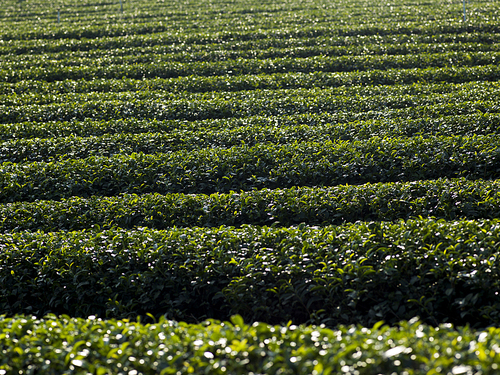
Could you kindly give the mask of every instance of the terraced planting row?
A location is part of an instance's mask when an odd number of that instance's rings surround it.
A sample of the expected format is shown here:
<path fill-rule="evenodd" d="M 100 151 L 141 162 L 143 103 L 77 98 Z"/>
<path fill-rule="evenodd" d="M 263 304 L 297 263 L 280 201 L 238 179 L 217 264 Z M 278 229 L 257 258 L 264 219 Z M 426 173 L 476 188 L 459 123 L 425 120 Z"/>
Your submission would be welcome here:
<path fill-rule="evenodd" d="M 496 374 L 500 361 L 500 132 L 499 4 L 492 1 L 469 1 L 465 23 L 461 2 L 425 3 L 347 0 L 334 4 L 321 0 L 282 3 L 244 0 L 201 2 L 123 1 L 123 13 L 118 3 L 95 0 L 40 2 L 9 0 L 0 9 L 0 293 L 0 374 L 174 374 L 178 373 L 331 374 Z"/>

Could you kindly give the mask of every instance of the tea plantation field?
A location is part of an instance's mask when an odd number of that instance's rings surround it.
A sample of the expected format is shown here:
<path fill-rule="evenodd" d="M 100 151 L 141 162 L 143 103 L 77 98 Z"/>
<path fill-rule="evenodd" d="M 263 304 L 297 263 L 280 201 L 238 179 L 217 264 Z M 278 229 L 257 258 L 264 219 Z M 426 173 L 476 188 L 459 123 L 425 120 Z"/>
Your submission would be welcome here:
<path fill-rule="evenodd" d="M 11 374 L 374 374 L 497 374 L 500 361 L 500 5 L 499 1 L 338 0 L 279 1 L 259 0 L 80 0 L 4 0 L 0 10 L 0 375 Z"/>

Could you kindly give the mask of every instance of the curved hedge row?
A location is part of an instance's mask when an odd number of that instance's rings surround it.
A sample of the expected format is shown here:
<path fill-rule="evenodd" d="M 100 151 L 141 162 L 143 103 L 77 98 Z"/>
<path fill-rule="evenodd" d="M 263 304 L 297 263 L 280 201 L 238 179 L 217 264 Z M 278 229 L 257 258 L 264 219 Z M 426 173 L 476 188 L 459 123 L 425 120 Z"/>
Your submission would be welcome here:
<path fill-rule="evenodd" d="M 247 224 L 289 226 L 304 223 L 311 225 L 334 225 L 361 220 L 366 221 L 383 221 L 431 216 L 448 220 L 492 218 L 500 218 L 500 181 L 468 181 L 464 179 L 427 181 L 368 184 L 360 186 L 339 186 L 327 188 L 300 188 L 265 190 L 236 193 L 204 195 L 170 194 L 166 195 L 152 194 L 138 195 L 130 194 L 114 197 L 71 198 L 57 201 L 20 202 L 0 205 L 0 232 L 29 230 L 33 231 L 78 230 L 95 227 L 106 229 L 117 226 L 125 228 L 140 226 L 162 229 L 174 226 L 181 227 L 197 226 L 216 227 L 221 225 L 240 226 Z"/>
<path fill-rule="evenodd" d="M 253 91 L 218 93 L 190 94 L 180 95 L 176 98 L 174 93 L 158 93 L 148 98 L 141 98 L 142 94 L 108 94 L 106 100 L 92 98 L 96 94 L 67 96 L 68 101 L 46 104 L 0 105 L 0 123 L 63 121 L 83 120 L 88 118 L 96 120 L 128 119 L 132 118 L 145 119 L 171 120 L 175 119 L 192 121 L 197 120 L 252 116 L 259 115 L 290 115 L 306 113 L 343 112 L 353 113 L 370 112 L 378 112 L 378 117 L 394 117 L 393 111 L 397 111 L 397 117 L 408 115 L 415 117 L 414 111 L 427 116 L 478 113 L 498 113 L 500 107 L 497 101 L 491 98 L 498 90 L 488 91 L 484 88 L 472 92 L 460 91 L 446 95 L 435 93 L 424 93 L 415 96 L 407 94 L 392 95 L 388 93 L 359 97 L 350 93 L 331 92 L 332 89 Z M 409 91 L 411 87 L 403 87 Z"/>
<path fill-rule="evenodd" d="M 316 39 L 310 40 L 301 40 L 299 49 L 297 46 L 258 48 L 254 43 L 248 44 L 246 49 L 240 43 L 237 48 L 206 46 L 202 50 L 199 45 L 186 46 L 182 49 L 169 46 L 156 47 L 142 47 L 139 54 L 135 49 L 126 48 L 111 50 L 93 50 L 83 54 L 79 51 L 59 53 L 46 53 L 38 55 L 6 55 L 3 59 L 3 67 L 12 70 L 24 70 L 29 69 L 36 65 L 41 68 L 93 66 L 124 65 L 173 62 L 188 63 L 247 60 L 267 60 L 288 58 L 309 58 L 316 56 L 335 58 L 342 56 L 364 56 L 381 55 L 385 57 L 392 56 L 416 55 L 462 53 L 464 49 L 462 45 L 455 43 L 408 43 L 394 44 L 393 40 L 386 44 L 380 44 L 380 39 L 375 43 L 352 44 L 342 46 L 332 45 L 331 39 Z M 468 52 L 484 54 L 490 52 L 498 52 L 500 48 L 497 43 L 470 43 L 466 46 Z"/>
<path fill-rule="evenodd" d="M 155 316 L 165 315 L 176 320 L 191 321 L 210 317 L 224 319 L 235 313 L 240 314 L 248 321 L 285 322 L 316 322 L 334 326 L 340 323 L 358 323 L 369 326 L 382 319 L 392 323 L 418 315 L 425 321 L 434 324 L 441 322 L 479 326 L 500 323 L 500 266 L 499 262 L 500 224 L 498 220 L 449 222 L 420 219 L 392 224 L 380 222 L 359 223 L 337 227 L 314 228 L 302 225 L 297 228 L 273 228 L 250 226 L 237 229 L 231 227 L 171 229 L 164 232 L 145 229 L 41 233 L 8 233 L 0 236 L 0 309 L 9 314 L 25 313 L 42 316 L 49 312 L 74 316 L 133 317 L 149 313 Z"/>
<path fill-rule="evenodd" d="M 407 139 L 383 139 L 375 137 L 366 141 L 311 142 L 293 143 L 285 145 L 260 144 L 253 147 L 242 146 L 223 149 L 218 148 L 149 155 L 141 154 L 123 155 L 51 162 L 37 162 L 22 164 L 3 163 L 0 169 L 0 202 L 43 199 L 59 199 L 73 196 L 112 195 L 123 193 L 140 193 L 157 192 L 208 193 L 258 189 L 263 188 L 285 188 L 295 186 L 327 186 L 373 182 L 407 181 L 427 179 L 463 177 L 470 179 L 500 179 L 500 137 L 496 135 L 471 137 L 414 137 Z"/>
<path fill-rule="evenodd" d="M 455 83 L 478 82 L 497 81 L 500 76 L 500 66 L 491 64 L 475 67 L 419 68 L 411 69 L 394 69 L 348 72 L 337 72 L 283 73 L 209 77 L 197 76 L 180 77 L 167 79 L 153 78 L 147 80 L 123 78 L 119 79 L 65 80 L 49 82 L 42 81 L 22 80 L 15 83 L 0 83 L 0 91 L 3 101 L 18 105 L 22 98 L 12 96 L 13 92 L 19 95 L 29 93 L 24 102 L 28 104 L 35 100 L 38 104 L 49 103 L 55 99 L 47 94 L 54 94 L 104 92 L 140 91 L 144 90 L 163 91 L 180 93 L 187 92 L 199 93 L 197 92 L 260 90 L 271 90 L 309 88 L 320 88 L 367 85 L 390 85 L 436 83 Z"/>
<path fill-rule="evenodd" d="M 372 120 L 338 124 L 326 123 L 330 116 L 294 116 L 277 118 L 267 117 L 222 120 L 215 122 L 196 122 L 189 124 L 176 124 L 185 128 L 171 129 L 167 132 L 161 129 L 175 126 L 174 122 L 133 121 L 126 123 L 113 123 L 114 126 L 123 126 L 118 133 L 112 125 L 99 122 L 93 124 L 108 133 L 103 135 L 82 137 L 76 136 L 78 132 L 77 124 L 51 124 L 42 128 L 36 128 L 31 124 L 30 130 L 45 136 L 65 132 L 72 135 L 40 139 L 29 139 L 31 134 L 26 134 L 20 139 L 17 131 L 5 135 L 16 139 L 0 143 L 0 161 L 16 163 L 32 161 L 44 161 L 86 158 L 92 156 L 110 156 L 116 154 L 144 153 L 149 154 L 173 152 L 185 150 L 198 150 L 204 148 L 227 148 L 244 145 L 251 147 L 263 143 L 271 143 L 277 145 L 284 145 L 296 142 L 319 142 L 368 140 L 374 137 L 409 137 L 419 135 L 430 137 L 438 135 L 443 136 L 454 136 L 495 135 L 500 133 L 500 114 L 482 114 L 449 116 L 433 119 L 404 120 L 398 119 Z M 126 126 L 135 133 L 124 132 Z M 152 129 L 156 132 L 145 132 Z"/>
<path fill-rule="evenodd" d="M 305 73 L 321 71 L 326 72 L 347 72 L 373 70 L 398 69 L 411 69 L 425 67 L 443 67 L 464 66 L 469 67 L 487 65 L 494 65 L 500 58 L 500 52 L 495 51 L 479 52 L 466 52 L 456 51 L 454 52 L 430 54 L 341 56 L 333 58 L 328 56 L 299 57 L 258 60 L 240 58 L 235 60 L 208 62 L 201 61 L 191 63 L 152 61 L 146 63 L 126 65 L 116 64 L 111 65 L 104 62 L 102 66 L 89 65 L 73 66 L 65 66 L 58 62 L 48 66 L 38 66 L 27 69 L 17 69 L 6 63 L 0 72 L 5 82 L 13 83 L 25 80 L 36 80 L 51 81 L 105 78 L 120 78 L 124 77 L 133 79 L 154 78 L 171 78 L 194 75 L 201 76 L 219 76 L 229 74 L 239 75 L 246 74 L 266 74 L 288 72 L 301 72 Z"/>
<path fill-rule="evenodd" d="M 477 24 L 465 24 L 444 22 L 440 23 L 436 22 L 428 23 L 403 21 L 396 24 L 392 21 L 358 24 L 353 22 L 346 25 L 341 24 L 332 29 L 330 21 L 326 20 L 324 25 L 318 24 L 312 26 L 306 15 L 303 25 L 298 25 L 295 18 L 290 26 L 281 24 L 271 27 L 253 28 L 249 30 L 248 26 L 241 30 L 221 30 L 221 24 L 217 22 L 214 30 L 207 30 L 210 24 L 203 24 L 206 31 L 190 30 L 185 32 L 171 31 L 170 26 L 165 22 L 108 24 L 106 28 L 99 24 L 91 27 L 87 24 L 82 27 L 59 25 L 50 25 L 51 27 L 34 29 L 27 27 L 23 30 L 18 28 L 10 32 L 4 32 L 0 39 L 7 43 L 20 42 L 34 48 L 25 42 L 32 41 L 44 44 L 43 50 L 51 50 L 51 42 L 61 40 L 58 50 L 68 49 L 75 43 L 80 50 L 79 40 L 88 45 L 87 49 L 99 49 L 148 46 L 147 39 L 155 44 L 222 44 L 228 41 L 240 41 L 270 39 L 297 39 L 324 36 L 332 37 L 387 36 L 413 35 L 422 36 L 441 42 L 444 36 L 445 41 L 460 39 L 460 35 L 475 34 L 480 34 L 484 35 L 500 33 L 498 22 L 492 17 L 491 21 L 485 20 Z M 28 53 L 27 49 L 18 52 Z M 374 6 L 365 8 L 373 10 Z M 262 19 L 269 22 L 269 18 Z"/>
<path fill-rule="evenodd" d="M 305 113 L 281 116 L 252 116 L 241 118 L 215 119 L 191 121 L 181 120 L 130 119 L 108 120 L 109 121 L 87 119 L 80 121 L 25 122 L 9 124 L 0 124 L 0 139 L 5 142 L 2 146 L 8 149 L 4 154 L 8 159 L 7 152 L 20 153 L 10 145 L 29 143 L 32 138 L 41 138 L 45 140 L 32 140 L 43 150 L 42 142 L 57 143 L 57 137 L 97 137 L 116 134 L 168 133 L 175 139 L 177 135 L 184 134 L 187 141 L 200 133 L 200 138 L 209 138 L 218 131 L 222 134 L 217 140 L 231 143 L 239 137 L 246 143 L 251 144 L 254 140 L 247 131 L 251 130 L 262 137 L 268 130 L 274 143 L 282 137 L 290 137 L 289 132 L 315 138 L 316 133 L 334 140 L 360 140 L 375 137 L 410 137 L 416 135 L 442 135 L 446 136 L 461 135 L 465 136 L 495 134 L 499 131 L 500 114 L 488 112 L 484 113 L 478 112 L 473 113 L 440 115 L 439 111 L 442 107 L 433 108 L 415 107 L 409 111 L 405 109 L 389 112 L 382 116 L 380 112 L 369 112 Z M 465 106 L 456 107 L 457 112 L 465 112 Z M 186 143 L 178 137 L 176 142 Z M 451 112 L 451 107 L 445 108 L 446 111 Z"/>
<path fill-rule="evenodd" d="M 145 105 L 145 101 L 161 104 L 167 110 L 171 107 L 189 107 L 189 102 L 209 102 L 203 104 L 212 106 L 227 102 L 235 102 L 232 110 L 243 107 L 246 101 L 265 102 L 272 107 L 277 107 L 290 97 L 294 98 L 299 104 L 296 109 L 304 109 L 299 97 L 305 97 L 313 104 L 322 103 L 324 109 L 343 109 L 347 106 L 352 111 L 370 110 L 374 106 L 392 108 L 404 108 L 410 106 L 434 105 L 440 103 L 454 103 L 462 101 L 489 101 L 500 92 L 499 82 L 482 81 L 460 82 L 421 82 L 410 84 L 382 85 L 354 85 L 334 87 L 307 87 L 307 81 L 316 79 L 320 85 L 325 73 L 316 73 L 312 74 L 285 74 L 269 76 L 265 75 L 251 76 L 252 84 L 251 90 L 225 90 L 201 92 L 190 92 L 184 89 L 178 90 L 160 86 L 166 80 L 140 81 L 140 90 L 124 91 L 119 85 L 113 90 L 103 90 L 106 92 L 74 92 L 76 81 L 66 80 L 61 84 L 68 92 L 57 95 L 36 92 L 37 87 L 25 86 L 26 91 L 18 95 L 9 94 L 0 96 L 4 106 L 20 112 L 24 111 L 34 121 L 33 113 L 28 113 L 34 108 L 50 105 L 55 106 L 55 112 L 61 112 L 60 105 L 84 106 L 88 101 L 96 105 L 109 103 L 118 104 L 130 103 L 138 107 Z M 298 88 L 274 87 L 274 90 L 260 90 L 255 87 L 261 83 L 272 82 L 274 78 L 283 79 L 284 86 L 297 84 Z M 183 81 L 189 85 L 196 85 L 197 78 L 188 78 Z M 124 117 L 132 115 L 130 107 Z M 118 80 L 109 80 L 109 84 L 118 83 Z M 125 115 L 118 110 L 114 116 Z M 171 81 L 176 85 L 181 81 L 176 79 Z M 154 82 L 159 82 L 159 87 L 154 87 Z M 128 80 L 128 82 L 139 82 L 136 80 Z M 300 84 L 302 80 L 306 81 L 304 85 Z M 97 80 L 97 85 L 104 80 Z M 314 114 L 314 106 L 310 110 Z M 219 80 L 215 76 L 213 80 Z M 121 83 L 127 83 L 124 79 Z M 73 111 L 75 115 L 79 111 Z"/>
<path fill-rule="evenodd" d="M 58 65 L 78 67 L 78 66 L 147 64 L 153 61 L 160 62 L 177 62 L 190 63 L 200 61 L 210 62 L 243 59 L 253 59 L 298 58 L 303 58 L 315 56 L 328 56 L 332 58 L 343 56 L 378 55 L 388 55 L 429 54 L 459 52 L 463 52 L 464 46 L 455 42 L 451 43 L 415 43 L 414 39 L 407 38 L 396 45 L 393 38 L 382 45 L 383 41 L 379 36 L 371 44 L 367 41 L 361 45 L 353 43 L 337 43 L 331 38 L 313 38 L 291 41 L 280 41 L 283 46 L 275 47 L 269 46 L 269 41 L 233 44 L 222 49 L 217 45 L 206 45 L 202 46 L 193 44 L 181 47 L 173 45 L 149 46 L 141 46 L 140 53 L 137 52 L 136 47 L 104 50 L 96 49 L 83 53 L 81 51 L 47 52 L 40 54 L 5 54 L 7 49 L 0 47 L 0 56 L 3 51 L 3 61 L 4 67 L 18 70 L 31 68 L 35 64 L 40 67 L 54 67 Z M 490 52 L 500 50 L 500 46 L 494 42 L 499 36 L 490 34 L 491 39 L 490 43 L 478 42 L 468 42 L 467 47 L 468 52 Z"/>

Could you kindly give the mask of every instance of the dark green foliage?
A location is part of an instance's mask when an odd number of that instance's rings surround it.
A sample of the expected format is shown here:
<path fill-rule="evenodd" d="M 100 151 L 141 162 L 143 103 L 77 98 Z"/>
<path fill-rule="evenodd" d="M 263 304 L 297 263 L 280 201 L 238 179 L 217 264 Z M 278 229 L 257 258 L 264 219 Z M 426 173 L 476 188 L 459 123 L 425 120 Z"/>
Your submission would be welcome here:
<path fill-rule="evenodd" d="M 38 95 L 37 102 L 51 100 L 47 94 L 58 93 L 77 93 L 121 91 L 163 90 L 180 93 L 185 91 L 194 93 L 218 91 L 267 90 L 338 87 L 356 85 L 387 85 L 421 83 L 463 83 L 472 81 L 480 77 L 483 82 L 492 81 L 498 81 L 500 74 L 500 68 L 495 64 L 470 67 L 420 68 L 401 69 L 393 68 L 348 72 L 303 72 L 256 74 L 222 75 L 214 77 L 198 76 L 193 76 L 170 78 L 151 78 L 147 80 L 129 78 L 107 79 L 91 77 L 87 80 L 74 78 L 51 82 L 39 81 L 33 81 L 27 78 L 13 83 L 5 83 L 0 86 L 0 91 L 4 96 L 4 101 L 21 99 L 12 97 L 12 92 L 19 94 L 36 91 Z"/>
<path fill-rule="evenodd" d="M 115 195 L 121 193 L 142 193 L 157 192 L 162 194 L 170 192 L 195 193 L 225 192 L 266 188 L 285 188 L 295 186 L 326 186 L 372 182 L 407 181 L 445 177 L 466 177 L 470 179 L 494 179 L 500 177 L 500 139 L 498 135 L 471 137 L 414 137 L 407 139 L 383 139 L 376 137 L 365 141 L 309 142 L 295 143 L 284 145 L 259 144 L 253 147 L 241 146 L 228 149 L 203 149 L 199 151 L 149 155 L 137 154 L 48 162 L 17 164 L 3 163 L 0 177 L 0 201 L 7 202 L 26 200 L 67 198 L 76 195 L 86 197 L 93 195 Z"/>
<path fill-rule="evenodd" d="M 384 138 L 405 137 L 420 135 L 428 137 L 439 135 L 453 136 L 496 135 L 500 133 L 500 114 L 481 114 L 463 115 L 402 121 L 398 119 L 355 121 L 347 123 L 329 123 L 328 120 L 335 120 L 334 116 L 326 115 L 305 115 L 274 117 L 258 117 L 235 120 L 203 121 L 187 124 L 177 121 L 131 121 L 113 124 L 122 131 L 117 134 L 112 133 L 113 127 L 107 122 L 60 123 L 41 126 L 7 126 L 3 129 L 11 131 L 3 135 L 14 139 L 0 143 L 0 160 L 16 163 L 31 161 L 45 161 L 138 153 L 150 154 L 209 148 L 226 148 L 243 145 L 250 147 L 263 143 L 269 143 L 286 145 L 295 142 L 310 141 L 319 142 L 369 140 L 375 136 Z M 62 134 L 72 132 L 71 136 L 40 139 L 29 136 L 47 132 Z M 108 132 L 104 135 L 81 137 L 74 136 L 79 132 Z M 26 135 L 21 139 L 16 139 L 22 134 Z"/>
<path fill-rule="evenodd" d="M 5 98 L 0 113 L 0 123 L 62 121 L 79 121 L 87 119 L 106 121 L 124 119 L 188 120 L 190 121 L 239 117 L 280 115 L 313 114 L 337 112 L 349 113 L 378 112 L 378 117 L 395 117 L 392 111 L 397 112 L 397 116 L 405 118 L 415 112 L 434 117 L 438 112 L 441 116 L 474 113 L 498 113 L 499 109 L 495 97 L 500 94 L 500 89 L 496 83 L 486 82 L 472 85 L 467 83 L 405 86 L 401 85 L 364 87 L 358 86 L 347 88 L 332 88 L 257 90 L 232 92 L 180 93 L 165 91 L 152 91 L 69 94 L 64 94 L 55 99 L 45 96 L 22 95 Z"/>
<path fill-rule="evenodd" d="M 125 148 L 129 151 L 150 147 L 146 144 L 138 144 L 141 139 L 156 138 L 163 141 L 162 147 L 176 150 L 200 148 L 215 145 L 219 147 L 228 147 L 239 145 L 243 142 L 248 145 L 264 142 L 284 144 L 300 140 L 364 140 L 377 136 L 382 137 L 410 137 L 416 135 L 442 135 L 446 136 L 461 135 L 466 136 L 496 134 L 500 133 L 500 113 L 471 113 L 459 115 L 444 115 L 436 108 L 422 108 L 403 109 L 385 113 L 382 119 L 380 112 L 374 111 L 357 113 L 353 112 L 313 114 L 309 113 L 280 116 L 253 116 L 242 118 L 199 120 L 190 122 L 184 120 L 149 120 L 127 119 L 104 121 L 86 119 L 82 121 L 59 122 L 55 121 L 45 123 L 27 122 L 0 125 L 0 137 L 4 142 L 0 146 L 5 159 L 15 160 L 36 159 L 46 160 L 56 156 L 63 158 L 67 155 L 107 154 L 113 149 Z M 103 143 L 111 141 L 112 147 L 99 143 L 100 138 L 91 137 L 103 137 Z M 471 112 L 461 106 L 454 108 L 459 112 Z M 142 136 L 133 137 L 133 134 L 149 133 Z"/>
<path fill-rule="evenodd" d="M 196 226 L 217 227 L 222 225 L 239 226 L 246 224 L 257 225 L 291 226 L 305 222 L 311 225 L 334 225 L 361 220 L 386 221 L 431 216 L 448 220 L 490 218 L 498 218 L 500 214 L 500 181 L 491 181 L 447 180 L 423 181 L 405 183 L 382 183 L 357 186 L 348 185 L 325 188 L 298 188 L 219 193 L 210 195 L 196 194 L 146 194 L 142 195 L 126 194 L 116 197 L 73 198 L 56 201 L 20 202 L 0 206 L 0 217 L 4 218 L 0 225 L 0 231 L 41 230 L 45 231 L 62 230 L 81 230 L 96 225 L 101 228 L 145 226 L 158 229 L 165 229 L 173 226 L 182 227 Z"/>
<path fill-rule="evenodd" d="M 6 93 L 1 97 L 4 105 L 26 111 L 37 108 L 30 105 L 69 104 L 83 104 L 92 100 L 94 106 L 101 102 L 112 101 L 116 103 L 131 102 L 139 107 L 144 100 L 159 102 L 167 112 L 170 107 L 177 107 L 185 101 L 207 101 L 213 105 L 229 101 L 239 102 L 239 106 L 244 106 L 248 100 L 267 101 L 269 105 L 275 106 L 291 98 L 298 100 L 302 96 L 313 102 L 330 101 L 338 108 L 348 107 L 351 111 L 363 109 L 370 105 L 391 106 L 395 109 L 413 106 L 441 103 L 457 104 L 461 101 L 491 100 L 492 96 L 499 92 L 498 84 L 487 79 L 480 81 L 463 81 L 456 76 L 456 82 L 428 81 L 423 75 L 414 84 L 408 85 L 398 81 L 405 77 L 402 71 L 392 71 L 396 76 L 391 84 L 380 85 L 379 79 L 389 79 L 391 72 L 374 72 L 369 82 L 356 82 L 356 76 L 344 77 L 347 81 L 329 88 L 328 79 L 343 79 L 341 75 L 333 75 L 320 72 L 308 74 L 287 74 L 248 76 L 225 76 L 221 78 L 213 77 L 208 79 L 221 86 L 219 92 L 187 92 L 184 84 L 210 87 L 210 82 L 199 81 L 200 77 L 193 76 L 182 80 L 167 81 L 160 79 L 147 80 L 113 79 L 107 80 L 97 79 L 90 81 L 74 81 L 68 80 L 58 83 L 24 81 L 15 85 L 4 84 Z M 245 79 L 255 80 L 251 85 L 250 90 L 231 89 L 231 78 L 243 83 Z M 417 76 L 426 72 L 430 76 L 440 76 L 441 71 L 427 70 L 406 72 Z M 486 75 L 493 66 L 485 66 L 481 70 L 470 73 L 475 76 L 479 74 Z M 273 91 L 259 90 L 259 85 L 270 85 Z M 109 113 L 119 118 L 121 112 Z M 33 118 L 34 112 L 25 115 Z M 355 73 L 363 77 L 363 73 Z M 247 118 L 251 113 L 245 113 Z M 450 74 L 455 70 L 449 69 Z"/>
<path fill-rule="evenodd" d="M 190 228 L 155 231 L 143 228 L 129 231 L 121 229 L 50 233 L 22 233 L 1 235 L 0 242 L 3 249 L 0 257 L 1 309 L 8 313 L 31 313 L 41 316 L 49 312 L 84 317 L 92 314 L 104 317 L 132 317 L 149 313 L 185 321 L 213 318 L 226 319 L 232 314 L 241 314 L 246 320 L 282 323 L 287 321 L 324 323 L 333 326 L 340 323 L 358 323 L 368 326 L 383 318 L 390 324 L 417 315 L 429 323 L 451 322 L 457 324 L 487 325 L 499 323 L 500 268 L 498 261 L 500 226 L 498 221 L 458 221 L 410 220 L 393 224 L 379 222 L 359 223 L 337 227 L 318 228 L 301 225 L 295 228 L 275 228 L 248 226 L 238 229 L 227 227 L 215 229 Z"/>
<path fill-rule="evenodd" d="M 234 75 L 283 73 L 284 72 L 345 72 L 392 69 L 410 69 L 419 68 L 423 66 L 440 68 L 457 66 L 455 65 L 470 67 L 496 64 L 500 56 L 500 52 L 494 51 L 482 52 L 455 52 L 431 54 L 386 55 L 365 56 L 361 55 L 351 56 L 338 56 L 334 58 L 327 56 L 270 58 L 262 60 L 254 59 L 243 59 L 209 62 L 183 62 L 159 61 L 151 62 L 154 58 L 146 58 L 147 62 L 139 65 L 133 61 L 115 64 L 109 64 L 106 60 L 100 61 L 103 66 L 96 66 L 87 60 L 86 65 L 77 67 L 67 66 L 58 61 L 53 64 L 44 64 L 40 67 L 25 69 L 19 69 L 13 64 L 6 64 L 6 69 L 9 73 L 0 71 L 6 82 L 13 83 L 26 80 L 34 80 L 51 82 L 58 80 L 73 80 L 101 78 L 117 79 L 122 77 L 136 79 L 187 77 L 192 75 L 203 76 L 218 76 L 225 75 L 229 72 Z"/>

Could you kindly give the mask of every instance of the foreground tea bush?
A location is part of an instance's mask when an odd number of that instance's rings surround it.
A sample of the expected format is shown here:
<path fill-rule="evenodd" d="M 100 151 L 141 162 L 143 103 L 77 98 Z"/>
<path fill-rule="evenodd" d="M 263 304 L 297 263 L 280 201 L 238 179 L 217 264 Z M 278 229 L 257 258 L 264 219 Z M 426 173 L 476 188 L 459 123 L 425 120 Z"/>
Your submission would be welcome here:
<path fill-rule="evenodd" d="M 500 221 L 458 221 L 450 222 L 420 219 L 396 223 L 362 222 L 336 227 L 315 228 L 302 225 L 296 228 L 276 228 L 247 226 L 237 229 L 231 227 L 170 229 L 161 231 L 145 229 L 38 233 L 11 233 L 0 236 L 0 310 L 9 314 L 26 313 L 41 316 L 49 312 L 74 316 L 127 317 L 150 314 L 186 321 L 197 321 L 207 318 L 227 319 L 231 314 L 240 314 L 248 321 L 311 323 L 324 323 L 332 327 L 340 323 L 358 323 L 368 326 L 382 319 L 391 324 L 418 315 L 426 322 L 436 324 L 444 322 L 482 326 L 500 323 L 500 268 L 498 250 L 500 239 Z"/>
<path fill-rule="evenodd" d="M 396 327 L 390 328 L 377 323 L 371 328 L 341 326 L 334 330 L 316 326 L 273 326 L 262 323 L 245 324 L 240 316 L 231 317 L 232 323 L 208 320 L 200 324 L 179 323 L 161 318 L 156 324 L 145 324 L 113 320 L 103 321 L 92 316 L 87 320 L 66 317 L 47 316 L 43 319 L 18 316 L 12 318 L 0 317 L 0 351 L 1 355 L 0 370 L 5 374 L 25 372 L 59 374 L 70 372 L 76 374 L 158 374 L 193 373 L 216 374 L 326 374 L 353 373 L 371 375 L 396 373 L 421 374 L 437 373 L 450 374 L 496 374 L 500 363 L 500 329 L 494 328 L 478 331 L 468 328 L 456 328 L 449 324 L 433 327 L 423 324 L 417 319 L 401 323 Z"/>

